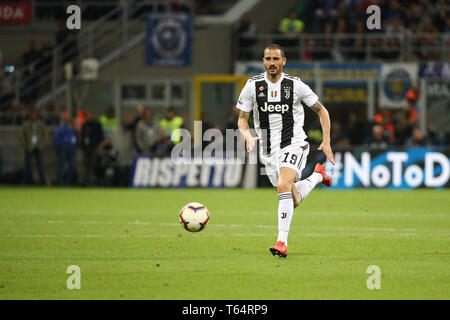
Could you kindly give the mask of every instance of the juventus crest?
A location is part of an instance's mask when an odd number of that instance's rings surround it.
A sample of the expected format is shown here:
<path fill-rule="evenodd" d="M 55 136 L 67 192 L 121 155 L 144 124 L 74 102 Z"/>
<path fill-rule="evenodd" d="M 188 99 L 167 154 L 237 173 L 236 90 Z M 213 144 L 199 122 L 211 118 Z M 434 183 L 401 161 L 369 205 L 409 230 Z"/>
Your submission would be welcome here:
<path fill-rule="evenodd" d="M 289 99 L 290 97 L 291 88 L 289 87 L 284 87 L 283 89 L 284 93 L 284 97 L 285 99 Z"/>

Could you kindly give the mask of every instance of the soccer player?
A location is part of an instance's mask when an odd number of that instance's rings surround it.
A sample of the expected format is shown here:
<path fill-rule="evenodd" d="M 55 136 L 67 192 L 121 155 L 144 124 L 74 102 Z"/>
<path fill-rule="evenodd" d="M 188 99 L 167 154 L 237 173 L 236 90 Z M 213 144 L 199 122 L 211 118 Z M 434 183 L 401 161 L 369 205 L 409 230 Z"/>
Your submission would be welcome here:
<path fill-rule="evenodd" d="M 238 122 L 238 126 L 246 142 L 246 148 L 249 153 L 254 149 L 256 142 L 260 139 L 260 158 L 265 167 L 267 176 L 277 191 L 279 200 L 278 211 L 278 238 L 275 246 L 270 248 L 271 253 L 280 257 L 287 257 L 288 234 L 294 210 L 319 182 L 329 187 L 332 179 L 325 174 L 325 169 L 320 163 L 316 165 L 313 174 L 301 181 L 301 173 L 305 166 L 309 149 L 309 143 L 305 141 L 307 137 L 303 129 L 304 119 L 304 113 L 302 102 L 316 112 L 319 116 L 323 134 L 323 140 L 318 149 L 322 151 L 330 162 L 334 165 L 334 158 L 330 144 L 330 120 L 328 111 L 318 100 L 318 96 L 299 78 L 284 73 L 283 69 L 287 61 L 282 47 L 273 43 L 264 49 L 263 63 L 266 71 L 249 79 L 242 91 L 236 106 L 240 111 Z M 249 129 L 248 120 L 252 110 L 257 137 L 252 136 Z"/>

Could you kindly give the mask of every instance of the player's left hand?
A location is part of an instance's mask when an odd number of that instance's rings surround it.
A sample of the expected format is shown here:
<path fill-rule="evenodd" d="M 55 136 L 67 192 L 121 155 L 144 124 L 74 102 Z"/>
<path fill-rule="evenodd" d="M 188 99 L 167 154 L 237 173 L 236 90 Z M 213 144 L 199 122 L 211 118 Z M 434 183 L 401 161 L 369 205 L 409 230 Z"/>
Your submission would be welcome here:
<path fill-rule="evenodd" d="M 335 163 L 334 157 L 333 153 L 331 149 L 330 143 L 326 142 L 322 142 L 320 146 L 316 149 L 319 150 L 321 150 L 325 155 L 328 160 L 334 165 Z"/>
<path fill-rule="evenodd" d="M 257 137 L 249 136 L 250 137 L 246 138 L 246 142 L 247 152 L 251 153 L 253 150 L 256 144 L 256 141 L 261 140 L 261 137 Z"/>

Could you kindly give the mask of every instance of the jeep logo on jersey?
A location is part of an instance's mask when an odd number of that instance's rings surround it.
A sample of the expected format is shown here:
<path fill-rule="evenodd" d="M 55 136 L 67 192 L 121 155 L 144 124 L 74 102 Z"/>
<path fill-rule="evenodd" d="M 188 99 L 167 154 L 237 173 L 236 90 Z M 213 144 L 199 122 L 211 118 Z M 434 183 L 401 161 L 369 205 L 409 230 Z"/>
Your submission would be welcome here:
<path fill-rule="evenodd" d="M 289 105 L 287 104 L 269 104 L 266 102 L 265 102 L 263 107 L 260 108 L 260 111 L 265 112 L 273 112 L 280 113 L 284 114 L 284 113 L 289 111 Z"/>

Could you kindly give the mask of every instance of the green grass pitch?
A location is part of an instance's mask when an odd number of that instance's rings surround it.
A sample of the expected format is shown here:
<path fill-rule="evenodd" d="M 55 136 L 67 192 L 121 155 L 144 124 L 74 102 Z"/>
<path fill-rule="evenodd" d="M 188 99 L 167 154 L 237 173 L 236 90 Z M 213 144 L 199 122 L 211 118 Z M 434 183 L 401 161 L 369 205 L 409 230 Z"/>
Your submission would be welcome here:
<path fill-rule="evenodd" d="M 417 190 L 413 191 L 369 190 L 340 191 L 315 189 L 295 212 L 289 237 L 288 258 L 272 257 L 268 249 L 275 242 L 277 234 L 277 197 L 273 189 L 244 190 L 164 189 L 137 189 L 18 188 L 0 187 L 0 299 L 305 299 L 450 299 L 450 192 L 446 190 Z M 189 233 L 177 222 L 181 206 L 193 201 L 201 202 L 209 208 L 211 219 L 205 230 L 198 233 Z M 81 273 L 81 290 L 68 290 L 66 268 L 71 265 L 79 265 Z M 371 275 L 366 272 L 370 265 L 379 266 L 381 273 L 381 289 L 368 290 L 367 281 Z"/>

